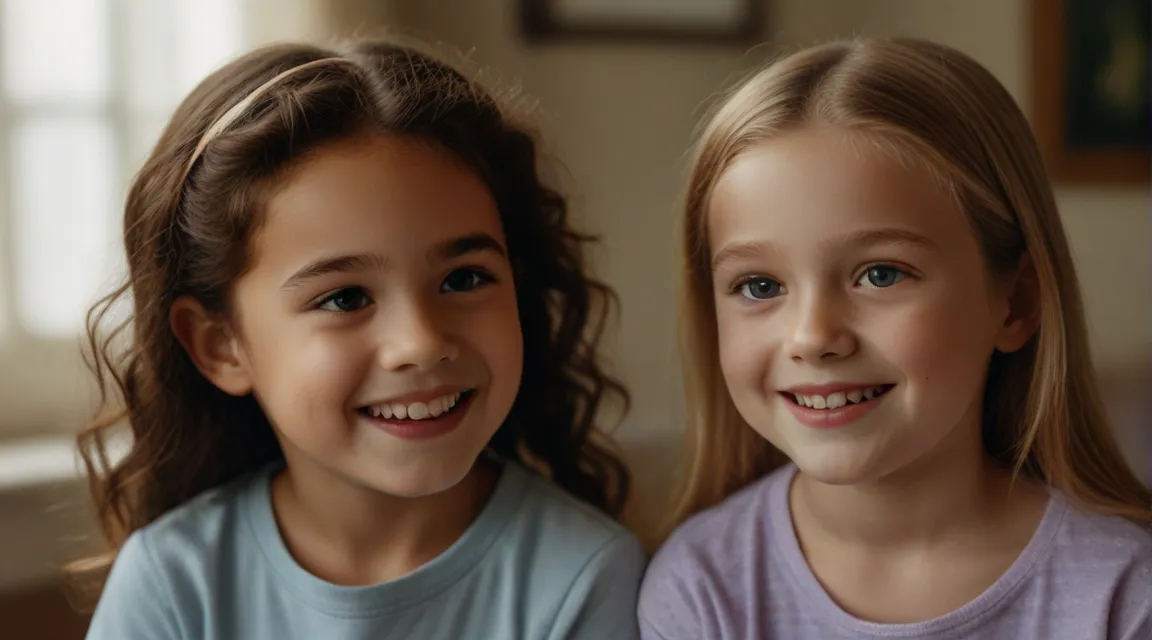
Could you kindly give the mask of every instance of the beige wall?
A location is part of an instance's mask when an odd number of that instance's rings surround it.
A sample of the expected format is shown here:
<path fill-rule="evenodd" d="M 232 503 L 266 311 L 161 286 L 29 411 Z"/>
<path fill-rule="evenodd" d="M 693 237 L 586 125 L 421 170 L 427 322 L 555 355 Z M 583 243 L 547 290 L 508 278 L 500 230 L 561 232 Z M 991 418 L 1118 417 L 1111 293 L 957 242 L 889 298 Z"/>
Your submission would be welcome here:
<path fill-rule="evenodd" d="M 675 451 L 681 420 L 673 351 L 675 327 L 672 227 L 684 166 L 683 154 L 703 102 L 770 50 L 853 33 L 916 35 L 935 39 L 968 52 L 998 76 L 1027 108 L 1026 6 L 1024 0 L 869 0 L 775 0 L 769 4 L 768 46 L 746 57 L 741 49 L 575 44 L 529 48 L 516 35 L 515 0 L 425 0 L 401 4 L 395 17 L 416 32 L 466 49 L 474 47 L 474 59 L 522 82 L 540 102 L 545 135 L 568 169 L 576 208 L 586 225 L 606 238 L 600 272 L 619 290 L 624 306 L 618 341 L 610 352 L 635 393 L 634 409 L 619 433 L 637 466 L 640 496 L 655 496 L 666 475 L 667 457 L 653 454 Z M 1146 189 L 1059 190 L 1059 199 L 1080 270 L 1099 361 L 1104 369 L 1131 367 L 1146 361 L 1149 350 L 1149 195 Z M 641 507 L 636 515 L 649 516 L 652 510 Z"/>
<path fill-rule="evenodd" d="M 396 21 L 395 5 L 400 5 L 400 0 L 244 0 L 247 14 L 247 34 L 254 46 L 272 41 L 299 40 L 322 42 L 334 36 L 342 37 L 356 33 L 362 27 L 389 24 Z"/>

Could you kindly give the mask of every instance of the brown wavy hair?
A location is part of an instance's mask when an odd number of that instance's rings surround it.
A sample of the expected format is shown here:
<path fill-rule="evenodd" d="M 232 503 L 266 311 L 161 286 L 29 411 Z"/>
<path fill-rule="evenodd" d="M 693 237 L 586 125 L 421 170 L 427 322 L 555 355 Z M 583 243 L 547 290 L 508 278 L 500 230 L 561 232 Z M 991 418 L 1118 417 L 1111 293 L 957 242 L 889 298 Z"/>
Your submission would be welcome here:
<path fill-rule="evenodd" d="M 913 38 L 860 38 L 815 46 L 781 57 L 740 84 L 715 109 L 699 133 L 681 221 L 682 293 L 682 355 L 687 413 L 687 467 L 683 485 L 674 494 L 668 522 L 652 537 L 657 543 L 688 517 L 712 506 L 788 461 L 786 457 L 745 422 L 732 402 L 721 372 L 706 219 L 713 188 L 730 164 L 752 146 L 807 126 L 829 126 L 852 132 L 910 163 L 927 167 L 966 213 L 990 272 L 999 276 L 1015 268 L 1026 253 L 1035 267 L 1041 301 L 1038 332 L 1022 350 L 992 356 L 984 394 L 982 434 L 986 454 L 1016 472 L 1049 485 L 1095 512 L 1120 516 L 1145 526 L 1152 525 L 1152 495 L 1128 464 L 1116 440 L 1102 400 L 1090 352 L 1082 296 L 1051 184 L 1025 116 L 995 77 L 969 57 L 949 47 Z"/>
<path fill-rule="evenodd" d="M 330 49 L 296 44 L 279 44 L 252 51 L 209 76 L 182 102 L 129 190 L 124 215 L 124 240 L 128 264 L 128 281 L 93 307 L 88 316 L 89 362 L 101 393 L 101 411 L 78 439 L 108 553 L 71 565 L 68 573 L 98 589 L 126 536 L 199 494 L 283 457 L 269 422 L 252 396 L 236 398 L 221 392 L 200 374 L 169 328 L 169 309 L 178 296 L 191 295 L 212 312 L 227 311 L 232 283 L 245 271 L 266 198 L 300 158 L 321 145 L 355 136 L 382 134 L 426 141 L 453 152 L 483 179 L 498 205 L 512 263 L 524 345 L 523 380 L 511 411 L 489 445 L 496 453 L 540 470 L 561 488 L 618 518 L 627 496 L 630 472 L 595 425 L 599 407 L 612 397 L 627 411 L 628 391 L 597 362 L 597 345 L 616 302 L 613 290 L 587 273 L 584 246 L 595 239 L 570 227 L 565 197 L 542 181 L 536 140 L 509 107 L 460 69 L 419 44 L 393 38 L 361 41 Z M 109 446 L 126 427 L 132 438 L 125 456 L 111 456 Z M 130 295 L 134 313 L 109 329 L 118 301 Z M 198 148 L 210 126 L 227 123 L 200 152 Z M 306 65 L 265 86 L 279 74 Z"/>

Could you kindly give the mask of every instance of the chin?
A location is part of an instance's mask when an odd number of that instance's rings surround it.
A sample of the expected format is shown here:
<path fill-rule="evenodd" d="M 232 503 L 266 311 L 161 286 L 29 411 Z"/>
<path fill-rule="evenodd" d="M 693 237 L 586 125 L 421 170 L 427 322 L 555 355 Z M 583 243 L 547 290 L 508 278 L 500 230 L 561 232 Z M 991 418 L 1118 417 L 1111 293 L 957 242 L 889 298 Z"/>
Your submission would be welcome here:
<path fill-rule="evenodd" d="M 370 487 L 385 494 L 410 499 L 426 497 L 445 492 L 457 486 L 466 478 L 473 467 L 473 461 L 462 461 L 455 463 L 445 463 L 431 464 L 427 462 L 410 464 L 401 469 L 385 469 L 365 479 Z"/>
<path fill-rule="evenodd" d="M 433 475 L 417 478 L 391 479 L 383 482 L 373 483 L 373 488 L 383 493 L 397 497 L 411 499 L 421 498 L 439 494 L 454 488 L 467 476 L 467 472 L 451 476 Z"/>
<path fill-rule="evenodd" d="M 808 446 L 787 451 L 789 457 L 800 471 L 807 477 L 822 484 L 837 486 L 849 486 L 870 483 L 886 475 L 881 465 L 881 461 L 860 451 L 853 451 L 854 447 L 846 447 L 842 445 L 818 447 Z"/>

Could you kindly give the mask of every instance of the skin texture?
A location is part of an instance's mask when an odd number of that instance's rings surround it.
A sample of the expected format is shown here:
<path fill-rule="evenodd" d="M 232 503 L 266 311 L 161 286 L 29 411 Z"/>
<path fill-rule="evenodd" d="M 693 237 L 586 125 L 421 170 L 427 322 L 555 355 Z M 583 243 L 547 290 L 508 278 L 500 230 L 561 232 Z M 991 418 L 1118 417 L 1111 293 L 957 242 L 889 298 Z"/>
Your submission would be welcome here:
<path fill-rule="evenodd" d="M 287 543 L 305 568 L 339 583 L 369 583 L 404 574 L 444 550 L 469 526 L 495 481 L 495 472 L 475 461 L 510 410 L 521 382 L 522 346 L 512 272 L 497 207 L 481 179 L 445 151 L 412 141 L 371 137 L 323 148 L 294 170 L 270 201 L 255 243 L 250 269 L 236 282 L 232 311 L 227 318 L 213 317 L 188 298 L 174 306 L 173 322 L 200 368 L 213 383 L 230 394 L 254 393 L 275 428 L 287 461 L 287 469 L 273 480 L 273 501 Z M 360 411 L 363 407 L 442 387 L 475 391 L 457 428 L 438 437 L 414 440 L 388 434 Z"/>
<path fill-rule="evenodd" d="M 754 146 L 734 162 L 717 183 L 708 217 L 722 371 L 733 400 L 746 422 L 794 461 L 800 471 L 791 491 L 795 527 L 815 574 L 843 607 L 864 618 L 889 622 L 927 619 L 959 607 L 990 585 L 1023 549 L 1042 514 L 1047 497 L 1041 490 L 1022 484 L 1012 491 L 1010 473 L 991 464 L 980 443 L 981 402 L 989 358 L 995 352 L 1022 348 L 1034 331 L 1038 300 L 1027 263 L 1011 278 L 991 277 L 965 215 L 931 177 L 903 165 L 864 140 L 830 129 L 805 129 Z M 789 407 L 796 403 L 786 389 L 833 382 L 862 387 L 893 385 L 863 416 L 843 426 L 815 428 L 800 422 Z M 942 571 L 957 578 L 948 586 L 929 588 Z"/>

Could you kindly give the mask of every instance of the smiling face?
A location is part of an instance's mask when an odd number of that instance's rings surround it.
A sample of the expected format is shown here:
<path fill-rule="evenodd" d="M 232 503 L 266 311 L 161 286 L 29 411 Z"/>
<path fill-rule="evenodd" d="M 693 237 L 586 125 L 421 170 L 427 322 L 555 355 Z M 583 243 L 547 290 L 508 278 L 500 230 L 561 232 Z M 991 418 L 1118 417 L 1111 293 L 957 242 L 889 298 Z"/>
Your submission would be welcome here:
<path fill-rule="evenodd" d="M 762 143 L 743 154 L 725 172 L 716 185 L 707 219 L 722 371 L 736 408 L 750 425 L 793 460 L 807 474 L 827 483 L 852 484 L 878 480 L 934 453 L 979 437 L 982 392 L 990 357 L 995 348 L 1014 349 L 1024 340 L 1006 326 L 1009 312 L 1008 289 L 992 282 L 966 216 L 930 177 L 906 169 L 859 141 L 829 129 L 805 129 Z"/>
<path fill-rule="evenodd" d="M 272 197 L 256 239 L 252 266 L 235 284 L 232 349 L 237 364 L 213 380 L 229 393 L 253 392 L 278 433 L 290 470 L 317 469 L 388 494 L 412 497 L 440 492 L 460 482 L 507 415 L 520 385 L 522 346 L 512 272 L 496 204 L 479 178 L 448 154 L 427 145 L 393 139 L 374 138 L 324 148 L 291 173 L 288 183 Z"/>

